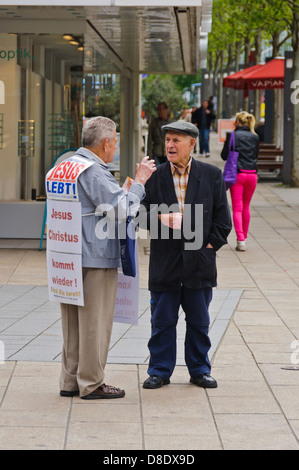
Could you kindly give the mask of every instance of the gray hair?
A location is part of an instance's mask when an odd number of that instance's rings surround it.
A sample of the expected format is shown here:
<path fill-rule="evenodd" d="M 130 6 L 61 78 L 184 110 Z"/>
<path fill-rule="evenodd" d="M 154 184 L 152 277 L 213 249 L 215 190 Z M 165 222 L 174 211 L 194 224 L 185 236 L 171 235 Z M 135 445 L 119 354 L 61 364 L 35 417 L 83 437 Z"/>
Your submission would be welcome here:
<path fill-rule="evenodd" d="M 97 147 L 106 137 L 110 141 L 114 138 L 115 134 L 116 126 L 115 122 L 108 118 L 101 116 L 99 116 L 87 119 L 82 129 L 82 145 L 88 147 Z"/>

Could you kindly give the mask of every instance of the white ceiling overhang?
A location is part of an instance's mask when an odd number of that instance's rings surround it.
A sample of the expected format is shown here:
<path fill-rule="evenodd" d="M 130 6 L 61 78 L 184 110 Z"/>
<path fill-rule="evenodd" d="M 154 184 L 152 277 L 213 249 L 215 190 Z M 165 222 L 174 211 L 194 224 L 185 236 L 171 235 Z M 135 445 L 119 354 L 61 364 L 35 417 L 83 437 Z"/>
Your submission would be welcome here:
<path fill-rule="evenodd" d="M 101 72 L 109 72 L 112 64 L 118 70 L 124 68 L 142 73 L 171 73 L 196 74 L 200 66 L 203 67 L 206 59 L 207 34 L 210 30 L 212 14 L 212 0 L 86 0 L 82 8 L 82 0 L 65 0 L 23 1 L 19 4 L 12 0 L 1 0 L 0 11 L 0 31 L 31 35 L 40 43 L 43 41 L 46 47 L 54 46 L 55 38 L 59 42 L 55 46 L 66 47 L 59 37 L 62 33 L 84 34 L 87 46 L 97 51 L 94 64 L 88 65 L 97 69 L 100 63 Z"/>

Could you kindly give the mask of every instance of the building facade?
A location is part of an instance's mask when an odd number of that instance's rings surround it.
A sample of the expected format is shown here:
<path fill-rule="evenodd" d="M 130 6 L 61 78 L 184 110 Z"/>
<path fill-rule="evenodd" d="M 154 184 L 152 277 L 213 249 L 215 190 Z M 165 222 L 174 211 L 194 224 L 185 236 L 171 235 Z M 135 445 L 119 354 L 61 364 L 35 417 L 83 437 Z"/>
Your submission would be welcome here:
<path fill-rule="evenodd" d="M 141 74 L 154 73 L 181 74 L 197 74 L 200 67 L 204 67 L 206 58 L 207 36 L 211 26 L 212 0 L 97 0 L 80 1 L 75 0 L 25 1 L 2 0 L 0 7 L 0 214 L 2 221 L 16 217 L 20 210 L 24 213 L 26 206 L 21 203 L 44 200 L 44 177 L 59 154 L 67 149 L 80 147 L 80 132 L 85 119 L 96 114 L 102 109 L 104 91 L 119 90 L 119 115 L 120 155 L 119 172 L 121 180 L 134 173 L 135 165 L 140 159 L 141 107 Z M 10 233 L 7 223 L 1 224 L 0 238 L 26 236 L 22 233 Z"/>

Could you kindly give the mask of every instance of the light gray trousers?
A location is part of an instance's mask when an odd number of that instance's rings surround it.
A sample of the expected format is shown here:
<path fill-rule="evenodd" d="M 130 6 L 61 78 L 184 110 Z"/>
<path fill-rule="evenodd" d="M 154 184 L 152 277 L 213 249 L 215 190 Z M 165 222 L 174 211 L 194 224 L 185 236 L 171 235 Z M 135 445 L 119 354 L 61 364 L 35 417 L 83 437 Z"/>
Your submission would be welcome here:
<path fill-rule="evenodd" d="M 62 366 L 60 380 L 60 389 L 68 391 L 79 391 L 80 396 L 85 396 L 93 391 L 104 382 L 104 371 L 107 359 L 112 329 L 117 289 L 118 275 L 116 268 L 103 269 L 83 268 L 83 278 L 84 306 L 79 306 L 68 304 L 61 304 L 62 331 L 63 335 Z"/>

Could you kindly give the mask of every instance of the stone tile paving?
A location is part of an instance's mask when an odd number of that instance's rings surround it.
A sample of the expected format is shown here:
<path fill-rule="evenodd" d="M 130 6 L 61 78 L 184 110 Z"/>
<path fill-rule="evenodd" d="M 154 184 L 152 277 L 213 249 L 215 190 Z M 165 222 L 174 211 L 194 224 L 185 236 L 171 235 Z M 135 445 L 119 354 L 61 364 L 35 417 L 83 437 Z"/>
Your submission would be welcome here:
<path fill-rule="evenodd" d="M 48 300 L 48 288 L 44 286 L 7 285 L 0 286 L 0 340 L 4 346 L 5 354 L 5 360 L 22 361 L 60 361 L 62 340 L 59 305 Z M 115 322 L 113 329 L 109 354 L 108 363 L 122 363 L 145 364 L 148 360 L 148 354 L 147 343 L 150 336 L 150 323 L 149 292 L 145 289 L 140 289 L 139 306 L 139 317 L 137 325 L 133 325 Z M 211 323 L 210 334 L 212 345 L 210 357 L 212 357 L 225 331 L 242 294 L 242 290 L 214 289 L 214 293 L 210 308 Z M 178 325 L 178 365 L 184 364 L 184 344 L 185 326 L 184 315 L 181 310 Z"/>

